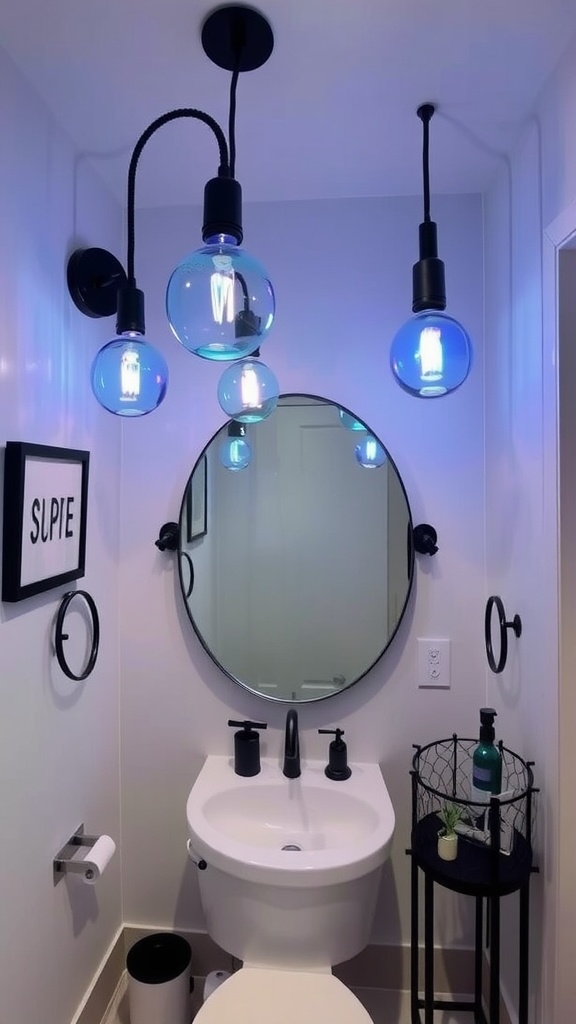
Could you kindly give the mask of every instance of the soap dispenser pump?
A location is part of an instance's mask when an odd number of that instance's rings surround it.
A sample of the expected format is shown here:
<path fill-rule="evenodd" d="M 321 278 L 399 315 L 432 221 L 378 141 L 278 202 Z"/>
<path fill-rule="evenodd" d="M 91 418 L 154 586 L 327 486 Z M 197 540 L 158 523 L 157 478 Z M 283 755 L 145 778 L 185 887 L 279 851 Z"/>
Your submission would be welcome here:
<path fill-rule="evenodd" d="M 257 775 L 261 771 L 260 756 L 260 738 L 257 730 L 267 728 L 267 724 L 254 722 L 248 720 L 244 721 L 228 720 L 228 726 L 239 728 L 234 737 L 234 771 L 238 776 L 251 777 Z"/>
<path fill-rule="evenodd" d="M 491 796 L 500 793 L 502 777 L 502 759 L 501 752 L 494 743 L 495 736 L 494 719 L 498 713 L 492 708 L 480 708 L 480 729 L 479 742 L 473 753 L 472 760 L 472 779 L 471 790 L 472 800 L 478 802 L 489 802 Z"/>
<path fill-rule="evenodd" d="M 325 775 L 330 779 L 337 781 L 343 781 L 349 778 L 352 773 L 350 768 L 347 763 L 347 745 L 341 738 L 344 734 L 344 730 L 338 728 L 334 729 L 318 729 L 319 734 L 330 734 L 336 737 L 329 745 L 329 762 L 325 769 Z"/>

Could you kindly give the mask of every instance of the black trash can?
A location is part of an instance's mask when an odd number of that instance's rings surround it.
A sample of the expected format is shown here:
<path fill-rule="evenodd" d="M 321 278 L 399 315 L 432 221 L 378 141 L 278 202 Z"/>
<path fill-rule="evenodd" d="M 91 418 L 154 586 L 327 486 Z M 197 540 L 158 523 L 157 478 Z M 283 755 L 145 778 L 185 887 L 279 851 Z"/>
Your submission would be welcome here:
<path fill-rule="evenodd" d="M 128 993 L 130 1013 L 130 1024 L 190 1024 L 191 1016 L 191 948 L 186 939 L 172 932 L 153 934 L 137 941 L 128 952 L 126 964 L 128 973 Z"/>

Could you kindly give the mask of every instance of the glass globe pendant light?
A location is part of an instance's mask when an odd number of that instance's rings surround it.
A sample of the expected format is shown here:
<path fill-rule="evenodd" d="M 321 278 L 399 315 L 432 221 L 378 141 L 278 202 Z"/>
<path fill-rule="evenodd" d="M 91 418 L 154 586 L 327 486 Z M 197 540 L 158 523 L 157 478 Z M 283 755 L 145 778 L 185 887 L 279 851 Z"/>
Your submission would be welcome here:
<path fill-rule="evenodd" d="M 423 123 L 424 220 L 419 227 L 419 259 L 413 268 L 413 297 L 412 310 L 415 315 L 400 328 L 393 339 L 390 355 L 392 371 L 401 387 L 413 395 L 423 398 L 440 397 L 458 388 L 468 376 L 471 363 L 471 346 L 468 334 L 459 322 L 445 313 L 446 304 L 444 262 L 438 258 L 437 227 L 430 217 L 429 159 L 429 124 L 436 108 L 431 103 L 418 107 L 417 114 Z"/>
<path fill-rule="evenodd" d="M 373 435 L 366 435 L 355 448 L 355 457 L 360 466 L 368 469 L 379 468 L 386 462 L 386 453 L 380 442 Z"/>
<path fill-rule="evenodd" d="M 93 393 L 100 404 L 111 413 L 122 416 L 142 416 L 156 409 L 164 399 L 168 383 L 168 367 L 162 354 L 144 340 L 144 295 L 139 289 L 127 287 L 118 291 L 117 336 L 100 350 L 93 361 L 91 372 L 91 381 Z"/>
<path fill-rule="evenodd" d="M 75 251 L 68 260 L 67 279 L 70 295 L 79 310 L 92 318 L 106 317 L 116 313 L 116 336 L 101 348 L 93 361 L 91 369 L 91 387 L 97 400 L 108 412 L 125 417 L 138 417 L 150 413 L 160 405 L 166 394 L 169 374 L 164 356 L 145 340 L 144 295 L 136 286 L 134 276 L 129 280 L 120 262 L 106 250 L 94 247 Z"/>
<path fill-rule="evenodd" d="M 235 361 L 223 372 L 218 385 L 218 401 L 223 411 L 232 419 L 241 423 L 255 423 L 266 419 L 276 408 L 279 396 L 279 384 L 273 372 L 263 363 L 253 357 Z"/>
<path fill-rule="evenodd" d="M 228 426 L 227 431 L 227 438 L 222 443 L 219 450 L 219 458 L 222 465 L 227 469 L 233 472 L 238 472 L 247 467 L 251 461 L 252 451 L 250 444 L 245 438 L 246 430 L 246 426 L 242 423 L 233 420 Z"/>
<path fill-rule="evenodd" d="M 232 72 L 230 96 L 229 131 L 230 162 L 228 168 L 220 168 L 218 177 L 210 180 L 205 187 L 202 237 L 205 245 L 185 257 L 170 276 L 166 296 L 166 311 L 171 328 L 178 341 L 192 353 L 209 360 L 228 361 L 251 355 L 266 338 L 274 322 L 275 296 L 268 274 L 259 262 L 240 247 L 243 240 L 241 186 L 235 179 L 235 127 L 236 89 L 239 73 L 259 68 L 268 60 L 273 48 L 273 36 L 269 23 L 260 13 L 248 8 L 234 5 L 217 9 L 208 16 L 202 28 L 202 45 L 207 56 L 218 66 Z"/>

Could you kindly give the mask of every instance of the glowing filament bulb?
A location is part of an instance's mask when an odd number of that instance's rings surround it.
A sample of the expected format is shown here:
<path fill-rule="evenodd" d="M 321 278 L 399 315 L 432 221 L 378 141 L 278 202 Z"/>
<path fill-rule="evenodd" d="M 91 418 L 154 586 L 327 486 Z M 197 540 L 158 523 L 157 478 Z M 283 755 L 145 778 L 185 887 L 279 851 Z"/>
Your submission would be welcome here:
<path fill-rule="evenodd" d="M 136 401 L 140 394 L 140 363 L 139 354 L 133 347 L 128 347 L 122 352 L 120 366 L 120 388 L 121 392 L 119 397 L 121 401 Z"/>
<path fill-rule="evenodd" d="M 212 260 L 215 270 L 211 277 L 211 299 L 214 322 L 221 325 L 225 319 L 227 323 L 233 323 L 235 318 L 234 301 L 234 291 L 235 275 L 231 258 L 225 255 L 215 255 Z"/>
<path fill-rule="evenodd" d="M 260 407 L 261 403 L 260 390 L 258 376 L 253 365 L 247 363 L 242 367 L 241 378 L 241 395 L 242 405 L 244 409 L 256 409 Z"/>
<path fill-rule="evenodd" d="M 443 351 L 441 329 L 434 327 L 425 327 L 420 333 L 418 354 L 420 361 L 420 375 L 423 380 L 432 381 L 441 379 L 443 374 Z"/>

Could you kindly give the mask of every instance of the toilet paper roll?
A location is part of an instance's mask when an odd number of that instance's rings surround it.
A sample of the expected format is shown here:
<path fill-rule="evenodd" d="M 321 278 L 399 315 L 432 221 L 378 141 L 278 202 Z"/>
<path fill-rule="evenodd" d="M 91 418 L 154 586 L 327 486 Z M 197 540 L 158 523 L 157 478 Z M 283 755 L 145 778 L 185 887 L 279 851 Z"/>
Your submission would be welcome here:
<path fill-rule="evenodd" d="M 230 972 L 222 970 L 211 971 L 206 977 L 203 992 L 203 1002 L 224 982 L 230 977 Z"/>
<path fill-rule="evenodd" d="M 116 844 L 110 836 L 104 835 L 98 838 L 92 847 L 87 848 L 86 854 L 82 861 L 82 871 L 80 876 L 85 884 L 94 885 L 106 868 L 116 849 Z"/>

